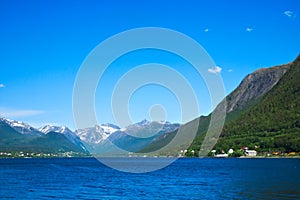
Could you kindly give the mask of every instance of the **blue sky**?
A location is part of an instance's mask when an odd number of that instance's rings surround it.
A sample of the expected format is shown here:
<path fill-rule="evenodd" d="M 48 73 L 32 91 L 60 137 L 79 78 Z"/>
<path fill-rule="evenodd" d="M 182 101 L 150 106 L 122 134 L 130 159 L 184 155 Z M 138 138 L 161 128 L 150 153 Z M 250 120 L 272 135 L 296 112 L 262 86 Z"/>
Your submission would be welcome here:
<path fill-rule="evenodd" d="M 60 1 L 51 0 L 29 1 L 0 0 L 0 7 L 0 70 L 0 114 L 9 118 L 24 121 L 38 127 L 44 124 L 54 124 L 65 125 L 75 128 L 72 113 L 72 99 L 73 85 L 79 68 L 86 57 L 99 43 L 116 34 L 129 29 L 144 27 L 162 27 L 172 29 L 184 33 L 201 44 L 219 67 L 217 71 L 223 78 L 226 93 L 231 92 L 240 82 L 244 76 L 259 68 L 272 66 L 293 61 L 300 52 L 300 0 L 232 1 L 219 0 L 207 1 L 163 1 L 159 0 L 147 1 L 113 1 L 71 1 L 66 0 Z M 212 109 L 204 82 L 193 71 L 189 65 L 175 56 L 162 52 L 148 50 L 131 54 L 116 60 L 106 73 L 96 92 L 96 110 L 99 123 L 114 122 L 110 107 L 110 95 L 114 85 L 124 72 L 137 65 L 150 62 L 165 63 L 180 71 L 191 83 L 199 99 L 200 115 L 209 113 Z M 180 123 L 177 99 L 168 90 L 154 85 L 146 86 L 135 92 L 129 102 L 130 113 L 133 121 L 136 122 L 149 117 L 148 113 L 150 105 L 163 104 L 167 112 L 167 120 Z"/>

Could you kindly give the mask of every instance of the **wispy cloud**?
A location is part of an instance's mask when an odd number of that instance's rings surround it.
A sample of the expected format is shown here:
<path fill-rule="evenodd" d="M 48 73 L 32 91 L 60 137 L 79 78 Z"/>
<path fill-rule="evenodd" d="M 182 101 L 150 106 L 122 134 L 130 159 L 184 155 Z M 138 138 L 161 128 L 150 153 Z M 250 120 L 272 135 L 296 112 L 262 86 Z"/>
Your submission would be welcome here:
<path fill-rule="evenodd" d="M 44 112 L 46 111 L 38 110 L 20 110 L 5 108 L 1 108 L 0 106 L 0 114 L 1 116 L 10 118 L 25 117 L 35 116 L 38 115 L 46 113 Z"/>
<path fill-rule="evenodd" d="M 211 68 L 208 69 L 209 74 L 210 73 L 217 74 L 221 72 L 222 68 L 218 66 Z"/>
<path fill-rule="evenodd" d="M 247 27 L 246 30 L 248 32 L 252 32 L 253 30 L 253 28 Z"/>
<path fill-rule="evenodd" d="M 230 69 L 229 68 L 228 72 L 232 72 L 234 70 Z"/>
<path fill-rule="evenodd" d="M 203 32 L 207 32 L 211 31 L 207 28 L 203 30 L 205 31 Z"/>
<path fill-rule="evenodd" d="M 284 13 L 282 14 L 284 14 L 288 17 L 293 17 L 294 15 L 293 11 L 287 10 L 288 11 L 284 11 Z"/>
<path fill-rule="evenodd" d="M 0 84 L 0 88 L 4 88 L 6 86 L 4 84 Z"/>

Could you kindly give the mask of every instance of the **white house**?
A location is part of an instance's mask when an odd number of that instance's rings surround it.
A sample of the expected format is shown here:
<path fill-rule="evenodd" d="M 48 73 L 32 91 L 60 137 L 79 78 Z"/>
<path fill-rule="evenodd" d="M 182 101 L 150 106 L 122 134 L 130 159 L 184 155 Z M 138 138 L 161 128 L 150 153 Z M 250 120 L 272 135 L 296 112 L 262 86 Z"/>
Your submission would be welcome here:
<path fill-rule="evenodd" d="M 234 150 L 233 149 L 229 149 L 228 154 L 230 154 L 234 153 Z"/>
<path fill-rule="evenodd" d="M 245 154 L 246 156 L 250 156 L 253 157 L 257 155 L 257 151 L 253 150 L 245 150 Z"/>
<path fill-rule="evenodd" d="M 226 153 L 222 154 L 215 154 L 214 157 L 219 158 L 227 158 L 228 156 L 228 154 L 224 154 Z"/>

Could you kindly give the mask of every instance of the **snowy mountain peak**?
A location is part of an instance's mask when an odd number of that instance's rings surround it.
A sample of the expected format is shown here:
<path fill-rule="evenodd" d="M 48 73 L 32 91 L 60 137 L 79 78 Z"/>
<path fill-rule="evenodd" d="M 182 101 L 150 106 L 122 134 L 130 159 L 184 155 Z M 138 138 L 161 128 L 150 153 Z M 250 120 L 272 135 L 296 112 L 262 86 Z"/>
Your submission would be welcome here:
<path fill-rule="evenodd" d="M 2 117 L 1 116 L 0 121 L 6 122 L 5 123 L 7 124 L 17 131 L 22 134 L 38 134 L 38 130 L 34 128 L 28 124 L 21 121 L 13 120 Z"/>
<path fill-rule="evenodd" d="M 100 129 L 98 130 L 103 130 L 100 132 L 104 132 L 104 133 L 109 135 L 110 134 L 120 129 L 118 126 L 112 124 L 106 123 L 108 124 L 101 124 L 100 126 L 96 126 Z"/>
<path fill-rule="evenodd" d="M 112 124 L 106 123 L 108 124 L 95 125 L 95 127 L 88 128 L 82 129 L 77 130 L 76 133 L 80 138 L 83 141 L 89 143 L 94 143 L 98 144 L 103 142 L 104 141 L 113 133 L 121 129 L 117 126 Z"/>
<path fill-rule="evenodd" d="M 45 134 L 46 134 L 50 132 L 55 132 L 64 134 L 68 133 L 72 133 L 72 132 L 68 127 L 64 126 L 60 126 L 46 125 L 46 126 L 39 128 L 39 131 Z"/>
<path fill-rule="evenodd" d="M 107 127 L 118 130 L 119 128 L 120 130 L 120 127 L 114 124 L 108 123 L 104 123 L 106 124 L 101 124 L 102 127 Z"/>
<path fill-rule="evenodd" d="M 152 125 L 153 124 L 160 124 L 165 126 L 166 125 L 170 125 L 173 123 L 166 121 L 149 121 L 146 119 L 143 120 L 134 124 L 128 126 L 136 125 L 134 126 L 139 126 L 143 127 Z"/>
<path fill-rule="evenodd" d="M 1 121 L 7 122 L 6 123 L 13 127 L 17 127 L 28 128 L 32 128 L 31 126 L 23 122 L 15 120 L 11 120 L 3 117 L 2 116 Z"/>
<path fill-rule="evenodd" d="M 136 125 L 141 126 L 148 126 L 151 122 L 146 119 L 145 119 L 140 122 L 136 123 Z"/>
<path fill-rule="evenodd" d="M 142 121 L 134 124 L 132 124 L 126 127 L 121 129 L 120 131 L 125 132 L 131 135 L 134 135 L 143 137 L 142 135 L 148 136 L 154 133 L 163 132 L 170 132 L 174 131 L 180 127 L 180 124 L 174 123 L 174 124 L 167 121 L 151 121 L 151 122 L 145 119 L 145 120 Z"/>

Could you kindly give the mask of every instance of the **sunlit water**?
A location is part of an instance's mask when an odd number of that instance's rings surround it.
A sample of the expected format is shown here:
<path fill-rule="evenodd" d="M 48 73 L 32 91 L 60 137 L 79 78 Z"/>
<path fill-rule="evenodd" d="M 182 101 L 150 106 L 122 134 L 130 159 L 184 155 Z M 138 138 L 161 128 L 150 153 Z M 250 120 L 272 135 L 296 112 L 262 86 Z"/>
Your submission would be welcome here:
<path fill-rule="evenodd" d="M 63 158 L 59 159 L 0 159 L 0 199 L 106 199 L 203 199 L 300 199 L 300 159 L 201 159 L 193 158 L 180 159 L 171 165 L 158 171 L 142 174 L 134 174 L 121 172 L 107 167 L 103 165 L 94 158 Z M 152 162 L 162 162 L 162 159 L 148 158 Z"/>

